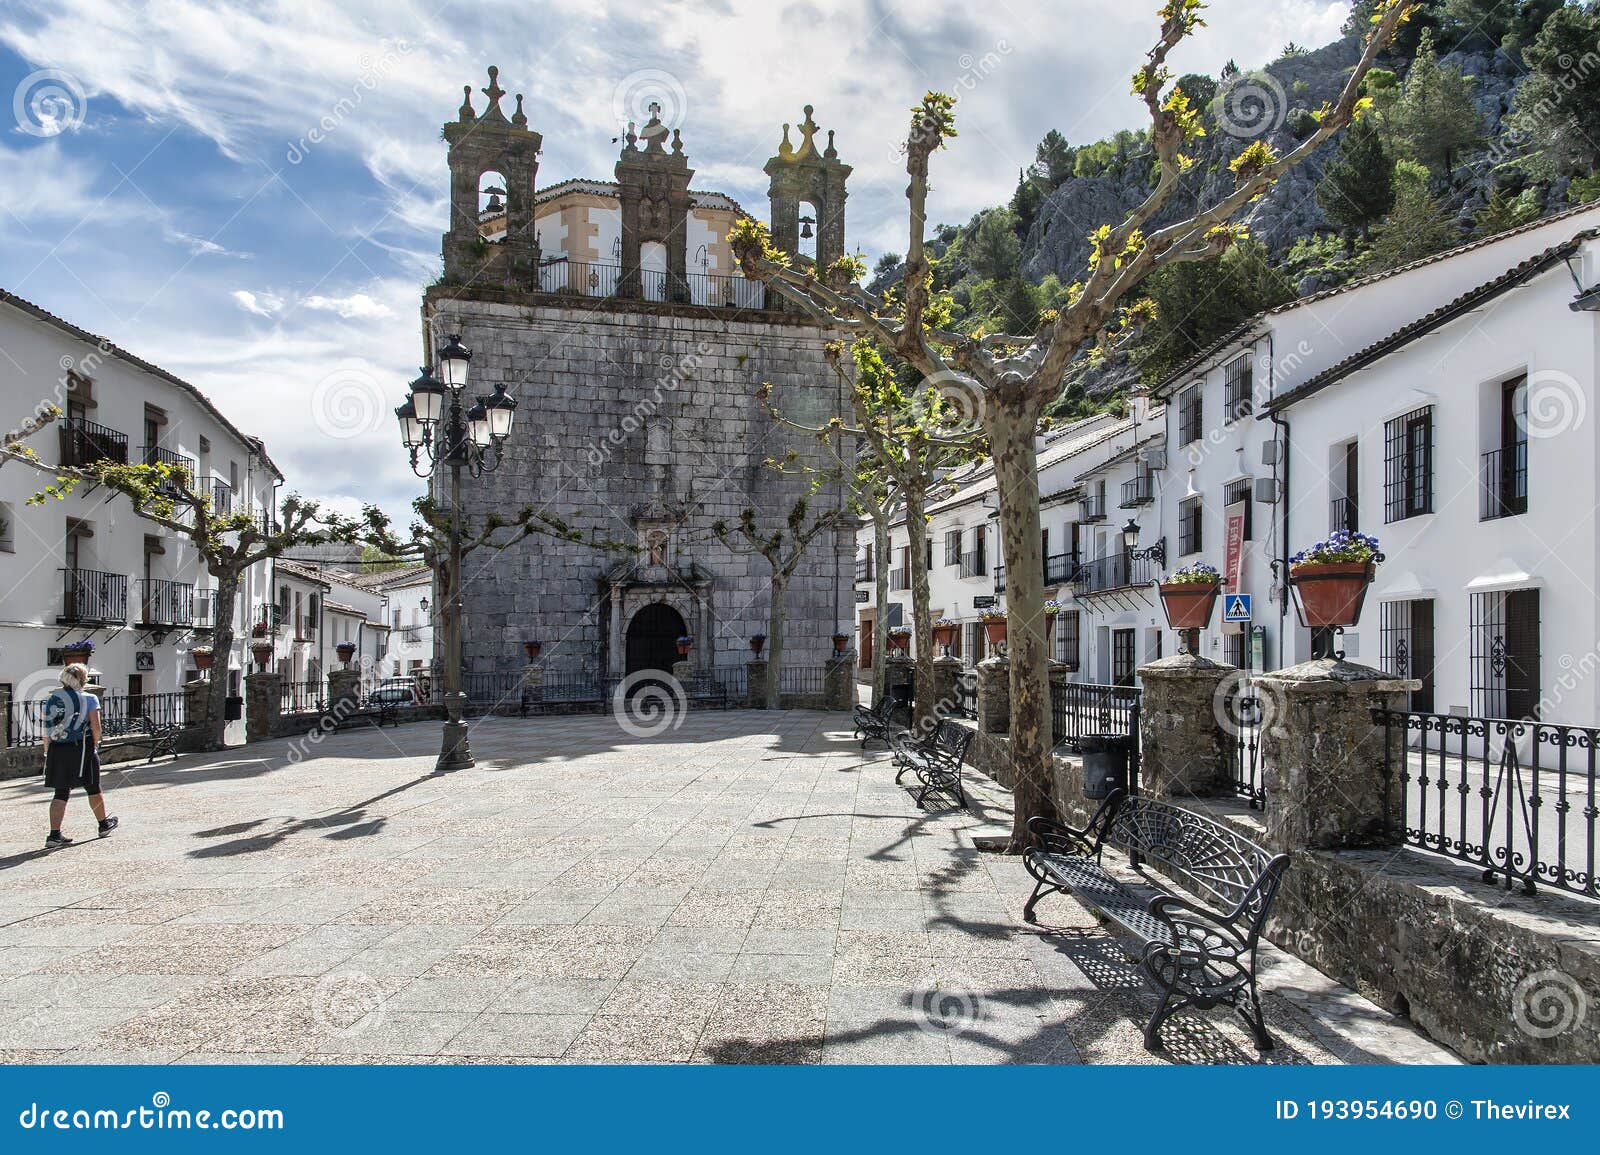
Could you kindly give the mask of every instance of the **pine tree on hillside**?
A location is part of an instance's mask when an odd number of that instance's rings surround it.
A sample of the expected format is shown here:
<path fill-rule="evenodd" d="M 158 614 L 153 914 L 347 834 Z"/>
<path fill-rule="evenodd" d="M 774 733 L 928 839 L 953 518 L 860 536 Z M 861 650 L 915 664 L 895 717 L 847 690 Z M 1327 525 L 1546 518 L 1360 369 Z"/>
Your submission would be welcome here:
<path fill-rule="evenodd" d="M 1401 160 L 1396 165 L 1394 177 L 1396 192 L 1394 208 L 1385 221 L 1372 232 L 1373 245 L 1368 260 L 1368 272 L 1380 272 L 1419 260 L 1455 246 L 1459 237 L 1446 212 L 1429 192 L 1427 170 L 1415 162 Z"/>
<path fill-rule="evenodd" d="M 1600 81 L 1591 73 L 1583 77 L 1576 66 L 1588 58 L 1600 37 L 1600 7 L 1584 9 L 1569 5 L 1552 14 L 1523 53 L 1531 73 L 1517 90 L 1513 112 L 1508 119 L 1512 136 L 1525 142 L 1530 154 L 1522 161 L 1525 168 L 1540 179 L 1586 174 L 1600 165 Z"/>
<path fill-rule="evenodd" d="M 1393 183 L 1394 162 L 1383 142 L 1374 117 L 1369 115 L 1355 122 L 1347 129 L 1335 158 L 1329 165 L 1316 190 L 1317 201 L 1325 213 L 1348 234 L 1359 232 L 1363 236 L 1394 207 L 1395 195 Z"/>
<path fill-rule="evenodd" d="M 1439 65 L 1431 32 L 1425 32 L 1418 46 L 1417 53 L 1389 119 L 1403 154 L 1427 167 L 1434 176 L 1449 179 L 1457 157 L 1482 143 L 1482 119 L 1471 97 L 1475 79 L 1465 76 L 1456 65 Z"/>
<path fill-rule="evenodd" d="M 1020 264 L 1021 246 L 1016 234 L 1016 217 L 1009 209 L 997 209 L 985 213 L 966 244 L 966 256 L 973 270 L 982 278 L 998 280 L 1014 276 Z"/>
<path fill-rule="evenodd" d="M 1536 189 L 1528 189 L 1515 197 L 1507 197 L 1499 187 L 1491 189 L 1486 205 L 1474 215 L 1474 237 L 1484 237 L 1496 234 L 1532 221 L 1540 215 L 1542 205 Z"/>
<path fill-rule="evenodd" d="M 1016 219 L 1016 232 L 1019 237 L 1026 236 L 1047 194 L 1043 179 L 1024 170 L 1019 172 L 1019 181 L 1009 206 Z"/>
<path fill-rule="evenodd" d="M 1053 190 L 1070 178 L 1073 172 L 1075 152 L 1064 135 L 1053 129 L 1048 131 L 1037 147 L 1033 174 L 1045 182 L 1049 189 Z"/>

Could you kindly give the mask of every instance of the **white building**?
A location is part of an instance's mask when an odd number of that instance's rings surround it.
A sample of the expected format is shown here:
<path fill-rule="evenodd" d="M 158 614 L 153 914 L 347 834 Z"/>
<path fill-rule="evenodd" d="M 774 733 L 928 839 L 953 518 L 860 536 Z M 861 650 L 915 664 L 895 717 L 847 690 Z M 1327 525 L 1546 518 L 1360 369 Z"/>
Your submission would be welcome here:
<path fill-rule="evenodd" d="M 0 684 L 16 700 L 34 700 L 54 685 L 62 644 L 87 638 L 96 644 L 91 664 L 110 695 L 134 697 L 174 691 L 198 673 L 191 652 L 212 640 L 214 583 L 186 538 L 137 516 L 127 498 L 84 485 L 64 500 L 31 507 L 27 501 L 50 477 L 16 462 L 0 471 Z M 219 505 L 269 518 L 282 477 L 259 440 L 241 433 L 195 386 L 11 293 L 0 290 L 0 424 L 13 429 L 44 403 L 60 408 L 63 418 L 28 441 L 43 463 L 73 465 L 108 456 L 119 461 L 164 461 L 187 470 Z M 265 565 L 246 574 L 235 603 L 234 652 L 214 658 L 235 693 L 249 662 L 249 625 L 269 597 Z"/>
<path fill-rule="evenodd" d="M 361 576 L 356 580 L 361 587 L 384 599 L 386 621 L 389 627 L 383 673 L 390 677 L 413 675 L 431 669 L 435 659 L 433 617 L 436 598 L 433 573 L 427 566 L 418 564 Z"/>

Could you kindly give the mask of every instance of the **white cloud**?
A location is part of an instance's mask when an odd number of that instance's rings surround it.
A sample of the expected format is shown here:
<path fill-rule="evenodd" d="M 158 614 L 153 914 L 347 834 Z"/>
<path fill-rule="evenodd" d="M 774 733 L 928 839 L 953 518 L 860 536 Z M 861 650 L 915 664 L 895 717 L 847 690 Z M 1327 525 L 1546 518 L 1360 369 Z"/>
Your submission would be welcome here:
<path fill-rule="evenodd" d="M 231 297 L 238 303 L 239 307 L 252 314 L 263 317 L 271 317 L 282 307 L 282 300 L 270 294 L 258 294 L 247 290 L 239 289 L 232 292 Z"/>
<path fill-rule="evenodd" d="M 332 312 L 345 319 L 372 319 L 390 316 L 392 309 L 364 293 L 355 293 L 344 297 L 332 297 L 320 295 L 309 296 L 302 302 L 306 308 L 317 311 Z"/>

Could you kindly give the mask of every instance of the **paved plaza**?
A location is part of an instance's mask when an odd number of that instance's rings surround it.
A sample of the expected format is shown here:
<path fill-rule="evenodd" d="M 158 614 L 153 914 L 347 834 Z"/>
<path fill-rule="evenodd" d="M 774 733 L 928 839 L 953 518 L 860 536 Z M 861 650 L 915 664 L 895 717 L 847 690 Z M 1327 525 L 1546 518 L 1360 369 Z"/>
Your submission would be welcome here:
<path fill-rule="evenodd" d="M 1036 928 L 1020 921 L 1030 884 L 1018 860 L 976 851 L 973 840 L 1009 826 L 1008 793 L 977 776 L 966 811 L 934 798 L 924 810 L 894 780 L 885 754 L 860 752 L 842 715 L 811 712 L 692 712 L 677 729 L 640 740 L 606 716 L 485 719 L 473 725 L 474 769 L 436 776 L 437 723 L 346 731 L 313 745 L 282 740 L 164 764 L 107 770 L 108 803 L 123 825 L 113 837 L 41 854 L 47 794 L 35 780 L 0 782 L 0 1062 L 309 1062 L 1256 1063 L 1245 1026 L 1225 1011 L 1179 1016 L 1165 1027 L 1166 1056 L 1143 1051 L 1139 1031 L 1153 1004 L 1115 940 L 1070 898 L 1046 899 Z M 1273 1063 L 1455 1061 L 1400 1021 L 1281 952 L 1263 961 Z M 74 798 L 65 830 L 83 839 L 93 831 L 85 803 Z"/>

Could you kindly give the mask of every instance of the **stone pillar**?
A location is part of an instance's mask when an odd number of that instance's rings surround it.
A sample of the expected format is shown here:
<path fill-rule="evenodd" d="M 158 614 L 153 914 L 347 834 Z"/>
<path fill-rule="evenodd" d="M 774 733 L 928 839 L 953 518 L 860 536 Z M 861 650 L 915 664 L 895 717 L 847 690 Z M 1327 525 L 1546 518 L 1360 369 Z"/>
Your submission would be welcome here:
<path fill-rule="evenodd" d="M 824 705 L 825 709 L 837 711 L 850 711 L 855 703 L 854 652 L 848 650 L 841 652 L 834 652 L 826 662 L 825 673 Z"/>
<path fill-rule="evenodd" d="M 340 717 L 348 716 L 359 710 L 361 673 L 359 669 L 338 668 L 330 671 L 327 675 L 328 698 L 327 709 Z"/>
<path fill-rule="evenodd" d="M 934 659 L 933 666 L 933 694 L 936 707 L 941 717 L 953 716 L 959 703 L 957 687 L 963 668 L 961 660 L 953 656 L 941 656 Z"/>
<path fill-rule="evenodd" d="M 1009 734 L 1010 689 L 1008 661 L 1002 657 L 989 657 L 977 664 L 977 698 L 978 728 L 980 733 L 995 734 Z"/>
<path fill-rule="evenodd" d="M 529 662 L 525 666 L 522 676 L 521 685 L 521 695 L 523 703 L 542 702 L 544 697 L 544 676 L 545 672 L 542 666 L 536 662 Z"/>
<path fill-rule="evenodd" d="M 683 658 L 673 663 L 671 670 L 672 677 L 681 683 L 687 682 L 693 678 L 693 664 L 688 658 Z"/>
<path fill-rule="evenodd" d="M 1280 850 L 1331 849 L 1398 844 L 1401 834 L 1401 783 L 1388 777 L 1385 727 L 1372 719 L 1375 709 L 1406 710 L 1408 693 L 1421 688 L 1420 680 L 1395 678 L 1382 671 L 1334 659 L 1317 659 L 1256 678 L 1263 711 L 1261 747 L 1269 844 Z"/>
<path fill-rule="evenodd" d="M 885 680 L 886 692 L 892 695 L 896 686 L 915 683 L 915 660 L 908 655 L 892 650 L 885 657 L 886 676 Z"/>
<path fill-rule="evenodd" d="M 1234 792 L 1235 734 L 1228 724 L 1229 714 L 1225 702 L 1230 679 L 1238 684 L 1239 669 L 1192 653 L 1180 653 L 1139 667 L 1143 690 L 1140 714 L 1141 782 L 1153 796 L 1169 798 L 1227 796 Z"/>
<path fill-rule="evenodd" d="M 747 674 L 747 683 L 746 708 L 759 709 L 773 708 L 767 703 L 766 686 L 768 671 L 768 660 L 764 658 L 751 658 L 746 662 Z"/>
<path fill-rule="evenodd" d="M 259 741 L 270 737 L 281 715 L 281 699 L 283 678 L 279 673 L 251 673 L 245 678 L 246 700 L 246 741 Z"/>
<path fill-rule="evenodd" d="M 210 682 L 202 677 L 184 684 L 183 689 L 185 697 L 185 725 L 190 728 L 208 725 L 210 721 Z"/>

